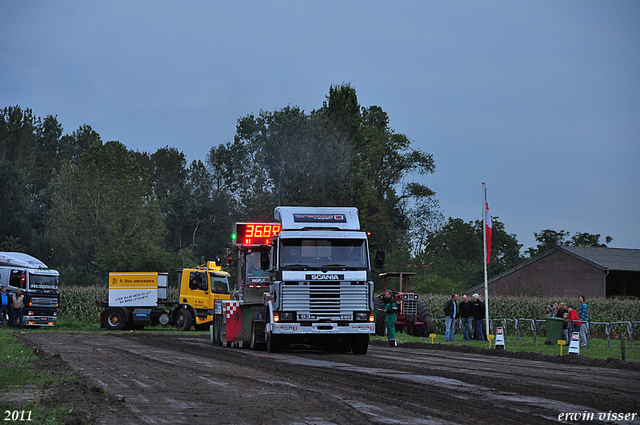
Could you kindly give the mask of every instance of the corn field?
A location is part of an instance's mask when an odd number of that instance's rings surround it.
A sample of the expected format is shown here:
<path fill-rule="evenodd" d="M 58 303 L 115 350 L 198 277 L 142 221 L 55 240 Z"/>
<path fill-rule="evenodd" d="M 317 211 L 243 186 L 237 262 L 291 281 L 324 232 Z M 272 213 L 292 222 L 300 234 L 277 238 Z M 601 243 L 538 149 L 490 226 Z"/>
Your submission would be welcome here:
<path fill-rule="evenodd" d="M 99 313 L 103 310 L 97 306 L 97 302 L 102 301 L 108 301 L 108 287 L 106 286 L 64 286 L 60 287 L 60 299 L 59 316 L 65 320 L 93 324 L 98 324 Z M 177 288 L 169 287 L 168 292 L 169 299 L 174 301 L 178 299 L 178 295 Z"/>

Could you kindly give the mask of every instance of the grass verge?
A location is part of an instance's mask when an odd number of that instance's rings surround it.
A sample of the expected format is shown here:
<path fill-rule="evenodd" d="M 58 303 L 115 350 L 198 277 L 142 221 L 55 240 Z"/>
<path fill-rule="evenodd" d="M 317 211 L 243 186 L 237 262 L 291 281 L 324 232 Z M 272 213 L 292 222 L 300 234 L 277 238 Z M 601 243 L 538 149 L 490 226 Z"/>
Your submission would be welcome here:
<path fill-rule="evenodd" d="M 42 408 L 39 402 L 46 392 L 46 387 L 56 383 L 56 379 L 47 370 L 38 370 L 36 365 L 38 360 L 38 356 L 33 349 L 25 346 L 18 341 L 16 337 L 17 330 L 3 328 L 0 332 L 0 412 L 3 423 L 11 423 L 28 422 L 49 425 L 65 424 L 64 419 L 70 410 L 64 407 Z"/>

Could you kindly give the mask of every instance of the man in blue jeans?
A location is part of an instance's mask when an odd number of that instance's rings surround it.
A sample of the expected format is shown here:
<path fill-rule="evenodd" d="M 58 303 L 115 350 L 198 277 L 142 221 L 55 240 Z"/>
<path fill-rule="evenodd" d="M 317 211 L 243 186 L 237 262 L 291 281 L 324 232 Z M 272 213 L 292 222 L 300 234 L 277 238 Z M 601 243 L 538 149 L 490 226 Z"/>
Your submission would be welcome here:
<path fill-rule="evenodd" d="M 473 294 L 473 301 L 474 335 L 473 339 L 482 341 L 486 339 L 485 338 L 483 327 L 483 323 L 485 316 L 485 305 L 480 298 L 478 294 Z"/>
<path fill-rule="evenodd" d="M 454 341 L 455 328 L 455 324 L 457 320 L 458 311 L 456 300 L 457 302 L 458 295 L 454 293 L 451 298 L 445 305 L 444 309 L 445 317 L 446 330 L 445 335 L 445 341 Z"/>
<path fill-rule="evenodd" d="M 18 318 L 20 321 L 20 328 L 23 329 L 24 327 L 23 311 L 24 307 L 24 296 L 21 292 L 21 288 L 17 288 L 16 292 L 12 298 L 12 304 L 14 320 L 14 325 L 17 329 L 18 325 Z"/>
<path fill-rule="evenodd" d="M 462 301 L 459 306 L 459 315 L 463 338 L 466 341 L 471 341 L 473 338 L 473 303 L 468 300 L 468 296 L 465 294 Z"/>

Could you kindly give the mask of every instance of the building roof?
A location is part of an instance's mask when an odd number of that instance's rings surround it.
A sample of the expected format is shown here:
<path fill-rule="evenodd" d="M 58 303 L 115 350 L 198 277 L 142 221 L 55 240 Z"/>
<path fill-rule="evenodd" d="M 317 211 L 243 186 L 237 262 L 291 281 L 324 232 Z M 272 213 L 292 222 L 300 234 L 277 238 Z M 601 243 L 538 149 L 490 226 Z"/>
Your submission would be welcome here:
<path fill-rule="evenodd" d="M 563 252 L 602 270 L 640 272 L 640 249 L 630 249 L 599 247 L 586 247 L 558 246 L 554 248 L 528 260 L 517 266 L 489 279 L 488 284 L 525 267 L 545 257 L 553 254 L 559 251 Z M 484 282 L 466 290 L 468 294 L 484 287 Z"/>
<path fill-rule="evenodd" d="M 601 269 L 615 271 L 640 271 L 640 249 L 627 249 L 599 247 L 584 247 L 562 246 L 558 249 L 578 258 L 586 261 Z"/>

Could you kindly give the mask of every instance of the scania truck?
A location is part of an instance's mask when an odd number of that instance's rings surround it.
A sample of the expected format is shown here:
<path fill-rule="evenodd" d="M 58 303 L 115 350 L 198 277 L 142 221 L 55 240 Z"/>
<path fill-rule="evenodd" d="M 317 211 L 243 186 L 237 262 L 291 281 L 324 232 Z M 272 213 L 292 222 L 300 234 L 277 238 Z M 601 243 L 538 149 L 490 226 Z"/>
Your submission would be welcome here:
<path fill-rule="evenodd" d="M 270 352 L 277 352 L 291 344 L 303 344 L 323 347 L 329 350 L 366 354 L 370 336 L 376 331 L 373 310 L 373 285 L 367 233 L 361 231 L 357 209 L 342 207 L 281 207 L 275 209 L 274 216 L 279 225 L 278 232 L 271 234 L 267 245 L 246 247 L 242 235 L 237 234 L 239 261 L 247 267 L 252 265 L 248 258 L 260 257 L 260 269 L 268 278 L 255 278 L 245 281 L 250 287 L 253 281 L 263 297 L 257 297 L 253 288 L 244 288 L 246 293 L 251 294 L 254 301 L 247 303 L 242 293 L 237 301 L 220 301 L 216 303 L 216 318 L 220 323 L 218 335 L 212 335 L 213 342 L 230 343 L 251 340 L 250 346 L 256 349 L 265 348 Z M 244 324 L 244 332 L 229 332 L 233 324 Z M 256 297 L 263 304 L 260 309 L 255 309 Z M 382 267 L 383 255 L 375 255 L 382 260 L 376 267 Z M 249 339 L 246 332 L 250 323 Z"/>
<path fill-rule="evenodd" d="M 0 287 L 6 286 L 9 293 L 14 293 L 19 287 L 25 296 L 25 304 L 23 320 L 26 326 L 55 326 L 59 305 L 59 272 L 50 268 L 40 260 L 28 254 L 15 252 L 0 252 Z"/>

